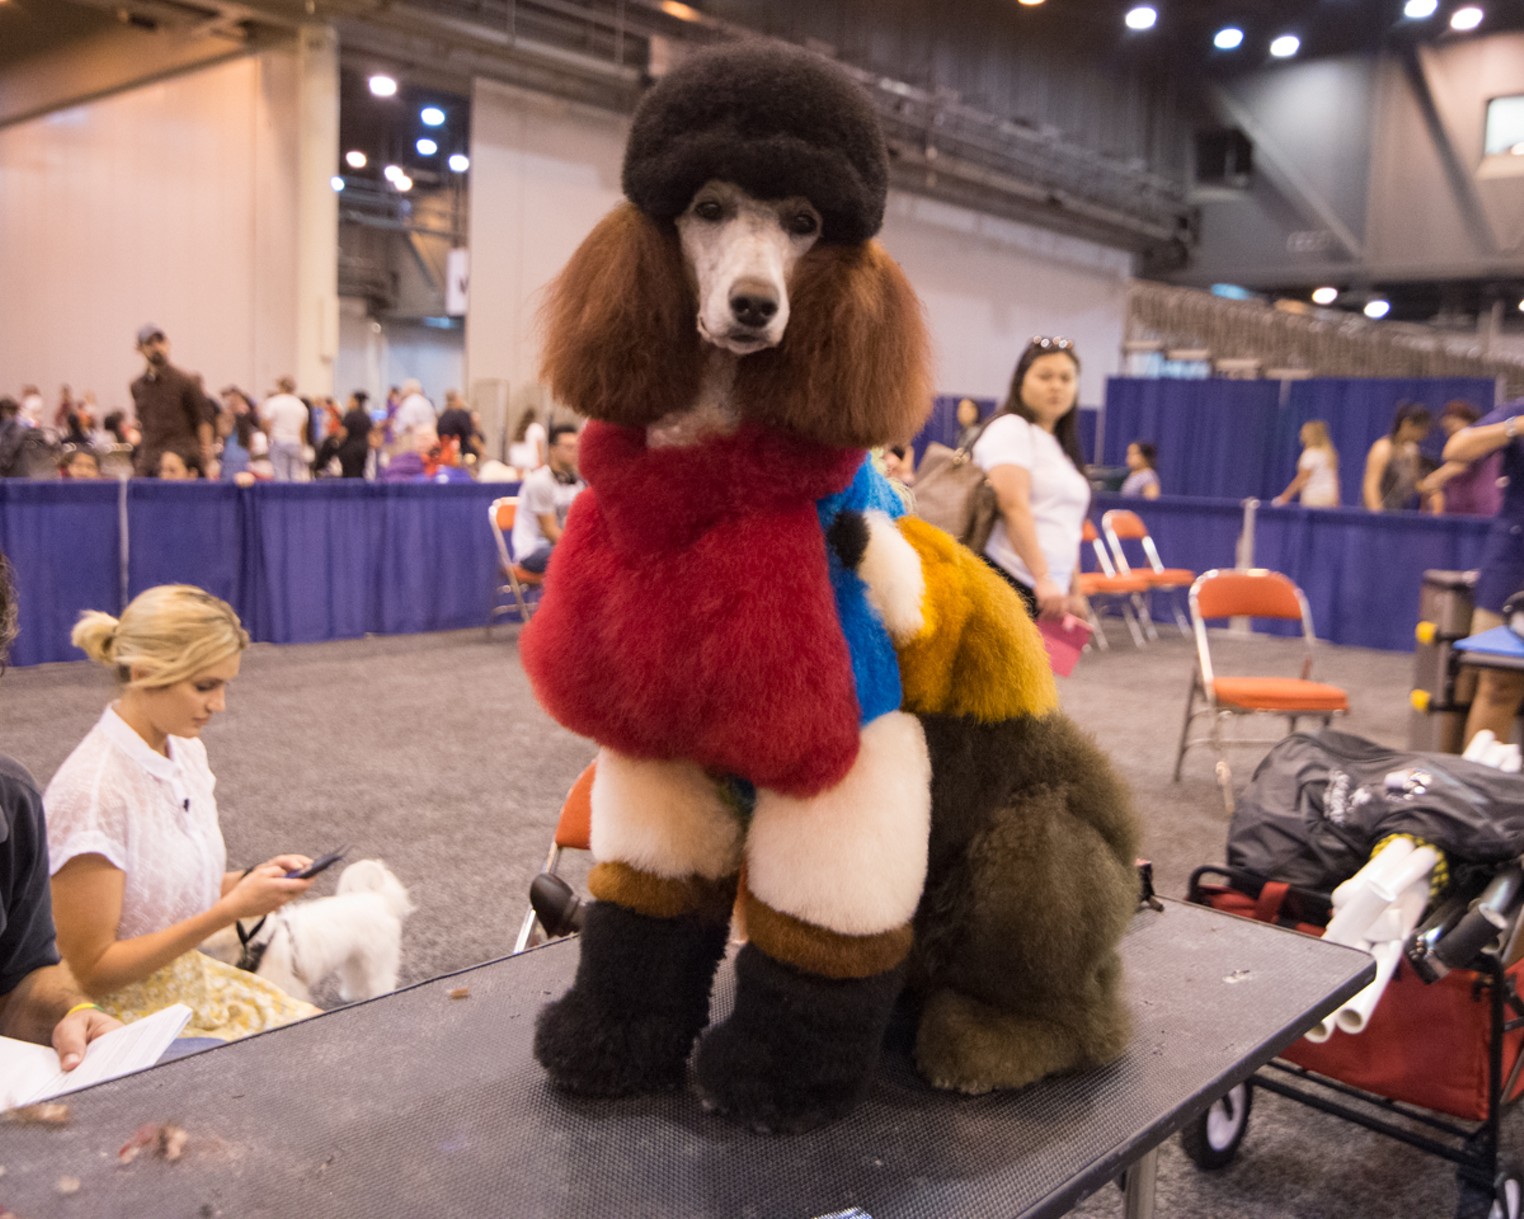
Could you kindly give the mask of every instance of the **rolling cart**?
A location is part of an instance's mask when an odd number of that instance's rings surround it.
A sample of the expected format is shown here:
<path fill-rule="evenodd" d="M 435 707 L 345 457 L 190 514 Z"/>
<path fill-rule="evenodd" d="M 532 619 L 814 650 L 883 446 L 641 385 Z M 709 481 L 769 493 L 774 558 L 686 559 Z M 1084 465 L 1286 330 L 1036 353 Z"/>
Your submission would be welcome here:
<path fill-rule="evenodd" d="M 1519 912 L 1488 941 L 1501 941 L 1504 953 L 1480 952 L 1429 984 L 1405 957 L 1362 1034 L 1336 1033 L 1326 1042 L 1298 1041 L 1279 1058 L 1222 1097 L 1180 1134 L 1183 1151 L 1202 1170 L 1221 1169 L 1233 1161 L 1247 1131 L 1255 1090 L 1264 1089 L 1390 1137 L 1456 1164 L 1459 1189 L 1457 1219 L 1519 1219 L 1524 1212 L 1524 1168 L 1500 1157 L 1499 1132 L 1502 1113 L 1524 1090 L 1524 1005 L 1519 995 L 1524 963 L 1502 964 L 1520 928 Z M 1188 901 L 1320 936 L 1332 909 L 1329 895 L 1267 879 L 1241 868 L 1206 866 L 1191 874 Z"/>

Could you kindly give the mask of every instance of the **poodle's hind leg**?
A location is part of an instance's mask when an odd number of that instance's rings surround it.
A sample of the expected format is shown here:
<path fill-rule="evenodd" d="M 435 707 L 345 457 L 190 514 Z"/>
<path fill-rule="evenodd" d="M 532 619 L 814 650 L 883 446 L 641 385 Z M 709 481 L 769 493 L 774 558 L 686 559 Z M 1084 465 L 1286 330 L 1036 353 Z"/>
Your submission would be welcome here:
<path fill-rule="evenodd" d="M 972 1094 L 1023 1087 L 1047 1076 L 1103 1065 L 1120 1057 L 1128 1043 L 1131 1021 L 1120 990 L 1120 963 L 1114 954 L 1100 966 L 1087 996 L 1070 991 L 1021 1010 L 1003 1010 L 957 990 L 943 989 L 927 996 L 918 1030 L 915 1053 L 918 1070 L 935 1087 Z"/>
<path fill-rule="evenodd" d="M 388 919 L 380 919 L 369 929 L 370 937 L 355 946 L 355 950 L 341 963 L 338 973 L 340 998 L 348 1003 L 371 998 L 396 990 L 400 969 L 402 925 L 395 917 Z"/>

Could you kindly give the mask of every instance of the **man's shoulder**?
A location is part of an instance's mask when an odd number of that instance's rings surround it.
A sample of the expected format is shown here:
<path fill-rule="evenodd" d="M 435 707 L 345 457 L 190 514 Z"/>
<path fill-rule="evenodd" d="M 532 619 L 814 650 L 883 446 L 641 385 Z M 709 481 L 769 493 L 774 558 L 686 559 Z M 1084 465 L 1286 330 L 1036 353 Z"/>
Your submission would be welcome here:
<path fill-rule="evenodd" d="M 14 820 L 23 807 L 40 810 L 41 806 L 40 790 L 34 778 L 25 766 L 10 756 L 0 753 L 0 843 L 10 836 Z"/>

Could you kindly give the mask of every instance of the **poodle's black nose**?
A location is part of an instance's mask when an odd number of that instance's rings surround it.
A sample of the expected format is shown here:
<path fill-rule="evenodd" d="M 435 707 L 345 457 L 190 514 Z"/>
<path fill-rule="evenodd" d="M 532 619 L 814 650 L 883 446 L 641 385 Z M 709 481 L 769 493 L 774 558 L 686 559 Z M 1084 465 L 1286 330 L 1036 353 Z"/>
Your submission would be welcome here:
<path fill-rule="evenodd" d="M 753 328 L 759 328 L 766 325 L 777 313 L 778 303 L 774 298 L 753 292 L 738 292 L 730 297 L 730 306 L 735 319 L 740 325 Z"/>

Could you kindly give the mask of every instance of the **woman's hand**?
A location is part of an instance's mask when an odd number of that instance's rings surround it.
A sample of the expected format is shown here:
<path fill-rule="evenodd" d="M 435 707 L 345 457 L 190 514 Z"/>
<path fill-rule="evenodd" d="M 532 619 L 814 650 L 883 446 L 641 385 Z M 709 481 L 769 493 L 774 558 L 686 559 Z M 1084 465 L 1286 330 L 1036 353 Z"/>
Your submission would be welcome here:
<path fill-rule="evenodd" d="M 225 913 L 235 919 L 259 917 L 278 909 L 292 899 L 302 895 L 311 887 L 312 881 L 288 878 L 286 873 L 293 869 L 283 865 L 283 861 L 292 861 L 296 868 L 308 866 L 300 856 L 281 856 L 274 860 L 255 867 L 235 885 L 218 903 Z"/>
<path fill-rule="evenodd" d="M 1036 580 L 1033 591 L 1038 604 L 1039 617 L 1051 619 L 1061 618 L 1068 610 L 1068 595 L 1064 589 L 1049 577 L 1045 576 Z"/>
<path fill-rule="evenodd" d="M 1076 593 L 1071 593 L 1066 599 L 1066 612 L 1076 618 L 1087 624 L 1089 623 L 1089 608 L 1087 599 L 1083 595 Z"/>

